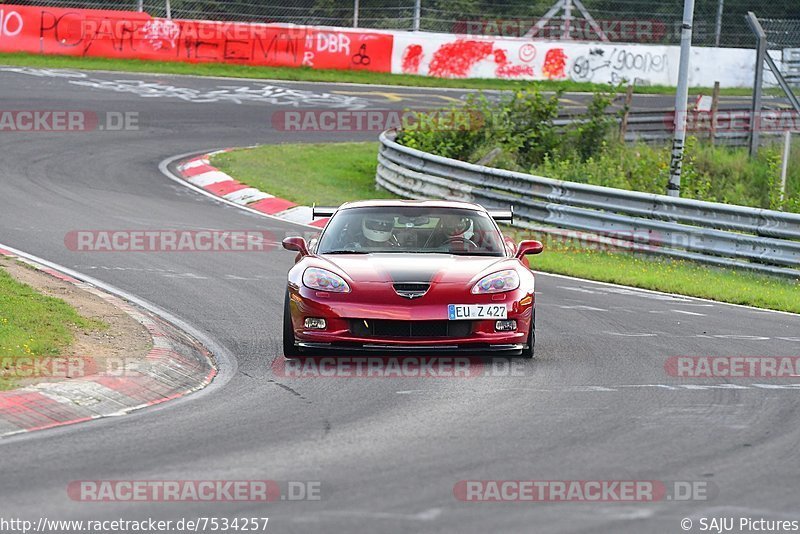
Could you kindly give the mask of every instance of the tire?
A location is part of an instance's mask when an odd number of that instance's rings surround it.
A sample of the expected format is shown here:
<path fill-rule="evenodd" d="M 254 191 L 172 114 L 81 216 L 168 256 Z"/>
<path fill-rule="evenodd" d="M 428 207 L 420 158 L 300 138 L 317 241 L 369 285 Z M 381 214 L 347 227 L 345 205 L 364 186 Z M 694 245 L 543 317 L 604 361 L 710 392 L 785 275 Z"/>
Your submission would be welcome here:
<path fill-rule="evenodd" d="M 300 356 L 300 349 L 295 344 L 295 340 L 293 326 L 291 317 L 289 292 L 287 288 L 285 299 L 283 317 L 283 350 L 285 358 L 294 358 Z"/>
<path fill-rule="evenodd" d="M 522 351 L 521 357 L 525 359 L 530 359 L 534 358 L 535 332 L 535 308 L 532 311 L 531 323 L 527 345 Z"/>

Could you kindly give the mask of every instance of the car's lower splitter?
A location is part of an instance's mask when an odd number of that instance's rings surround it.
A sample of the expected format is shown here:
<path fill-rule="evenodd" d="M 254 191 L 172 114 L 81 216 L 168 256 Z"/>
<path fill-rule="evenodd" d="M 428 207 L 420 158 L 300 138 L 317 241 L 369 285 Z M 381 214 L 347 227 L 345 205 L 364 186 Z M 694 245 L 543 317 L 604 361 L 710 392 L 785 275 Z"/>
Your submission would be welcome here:
<path fill-rule="evenodd" d="M 328 343 L 300 342 L 296 345 L 303 350 L 317 350 L 335 353 L 360 352 L 382 352 L 405 353 L 434 352 L 454 352 L 479 355 L 489 352 L 494 353 L 518 353 L 525 348 L 525 344 L 503 344 L 475 346 L 471 345 L 458 345 L 436 344 L 427 345 L 377 344 L 368 343 L 360 344 L 340 344 Z"/>

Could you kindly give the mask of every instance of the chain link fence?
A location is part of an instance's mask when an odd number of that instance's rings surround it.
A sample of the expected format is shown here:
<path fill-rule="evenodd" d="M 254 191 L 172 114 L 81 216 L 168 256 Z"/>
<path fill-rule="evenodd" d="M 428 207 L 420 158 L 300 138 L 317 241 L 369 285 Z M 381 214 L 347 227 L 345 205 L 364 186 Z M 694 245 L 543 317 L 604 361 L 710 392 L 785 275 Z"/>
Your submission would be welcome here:
<path fill-rule="evenodd" d="M 420 30 L 436 32 L 510 36 L 530 36 L 530 30 L 539 22 L 541 27 L 536 33 L 536 38 L 560 39 L 567 33 L 571 40 L 594 41 L 599 40 L 598 27 L 611 42 L 638 42 L 654 44 L 679 44 L 683 0 L 561 0 L 562 7 L 547 17 L 556 0 L 288 0 L 268 1 L 246 0 L 98 0 L 79 1 L 67 0 L 18 0 L 7 3 L 63 7 L 132 10 L 142 9 L 154 16 L 167 17 L 167 4 L 172 18 L 254 22 L 269 22 L 384 29 Z M 754 39 L 745 22 L 746 11 L 754 11 L 763 22 L 772 48 L 800 48 L 800 7 L 797 0 L 696 0 L 693 44 L 702 46 L 754 47 Z M 570 13 L 569 24 L 565 24 L 566 12 Z M 595 24 L 585 17 L 587 12 Z"/>
<path fill-rule="evenodd" d="M 781 50 L 781 70 L 789 85 L 800 88 L 800 18 L 790 19 L 780 19 L 764 17 L 756 13 L 766 35 L 767 49 L 772 50 Z M 800 4 L 796 10 L 800 15 Z"/>
<path fill-rule="evenodd" d="M 774 49 L 793 48 L 800 48 L 800 4 L 797 5 L 798 18 L 792 19 L 778 19 L 765 17 L 757 12 L 756 13 L 766 33 L 767 37 L 768 48 Z"/>

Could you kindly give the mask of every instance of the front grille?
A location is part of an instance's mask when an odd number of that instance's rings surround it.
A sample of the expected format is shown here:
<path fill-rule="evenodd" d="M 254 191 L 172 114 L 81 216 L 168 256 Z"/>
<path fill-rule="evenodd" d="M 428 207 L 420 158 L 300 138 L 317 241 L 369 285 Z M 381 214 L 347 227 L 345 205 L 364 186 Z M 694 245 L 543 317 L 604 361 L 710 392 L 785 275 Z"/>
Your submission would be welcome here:
<path fill-rule="evenodd" d="M 422 321 L 378 320 L 365 319 L 351 320 L 351 333 L 360 337 L 377 337 L 382 338 L 386 337 L 407 338 L 450 337 L 466 337 L 472 332 L 472 321 L 452 321 L 444 320 Z"/>
<path fill-rule="evenodd" d="M 407 298 L 418 298 L 424 295 L 428 290 L 431 284 L 427 283 L 394 283 L 393 287 L 396 293 L 400 296 Z"/>
<path fill-rule="evenodd" d="M 392 285 L 396 291 L 422 291 L 424 292 L 428 290 L 430 285 L 429 283 L 396 283 Z"/>

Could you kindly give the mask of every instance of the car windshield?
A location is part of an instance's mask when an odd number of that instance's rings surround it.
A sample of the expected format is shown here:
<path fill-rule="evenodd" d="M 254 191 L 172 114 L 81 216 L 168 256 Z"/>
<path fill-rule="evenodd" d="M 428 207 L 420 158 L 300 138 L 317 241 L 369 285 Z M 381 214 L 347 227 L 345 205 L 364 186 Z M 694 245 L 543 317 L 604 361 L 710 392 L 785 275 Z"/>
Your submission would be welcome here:
<path fill-rule="evenodd" d="M 505 252 L 502 237 L 492 219 L 484 211 L 456 208 L 388 207 L 347 208 L 337 212 L 327 226 L 318 244 L 317 254 L 410 253 L 435 253 L 464 255 L 503 256 Z"/>

